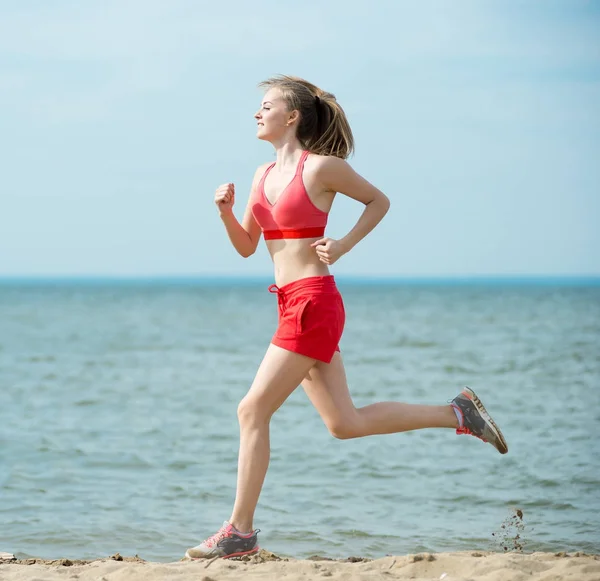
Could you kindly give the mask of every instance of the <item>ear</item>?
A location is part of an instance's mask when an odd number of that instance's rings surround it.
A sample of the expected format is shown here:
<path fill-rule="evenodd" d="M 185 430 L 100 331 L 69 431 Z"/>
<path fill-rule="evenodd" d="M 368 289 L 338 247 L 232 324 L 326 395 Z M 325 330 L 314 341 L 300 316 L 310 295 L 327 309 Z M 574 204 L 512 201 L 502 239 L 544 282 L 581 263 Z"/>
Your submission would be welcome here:
<path fill-rule="evenodd" d="M 289 113 L 289 115 L 288 120 L 286 124 L 287 126 L 291 125 L 295 123 L 299 120 L 300 115 L 298 110 L 294 110 Z"/>

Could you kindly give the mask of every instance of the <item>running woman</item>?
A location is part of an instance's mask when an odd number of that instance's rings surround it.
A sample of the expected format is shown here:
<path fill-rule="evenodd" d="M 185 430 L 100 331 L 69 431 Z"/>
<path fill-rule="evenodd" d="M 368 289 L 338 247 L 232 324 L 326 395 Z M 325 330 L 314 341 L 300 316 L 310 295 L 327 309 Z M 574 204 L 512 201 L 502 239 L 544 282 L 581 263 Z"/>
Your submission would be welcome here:
<path fill-rule="evenodd" d="M 346 161 L 354 147 L 353 136 L 345 114 L 335 96 L 300 78 L 279 75 L 259 84 L 266 91 L 256 116 L 257 137 L 272 144 L 276 153 L 276 161 L 259 167 L 255 173 L 247 206 L 241 224 L 234 215 L 235 189 L 231 182 L 217 188 L 214 200 L 231 242 L 242 257 L 254 254 L 262 234 L 274 264 L 275 283 L 268 289 L 277 296 L 279 316 L 278 325 L 250 388 L 238 407 L 240 438 L 236 496 L 231 516 L 215 534 L 185 553 L 188 559 L 241 556 L 258 552 L 257 531 L 253 527 L 253 519 L 270 458 L 269 426 L 271 417 L 300 384 L 332 435 L 344 439 L 430 428 L 452 428 L 459 434 L 469 434 L 491 444 L 503 455 L 508 451 L 504 437 L 473 391 L 466 387 L 449 405 L 430 406 L 391 402 L 375 403 L 356 409 L 351 398 L 338 344 L 346 321 L 343 301 L 329 268 L 373 230 L 387 213 L 391 203 L 386 195 L 354 171 Z M 336 240 L 324 235 L 328 215 L 337 192 L 364 204 L 364 210 L 356 224 L 343 238 Z"/>

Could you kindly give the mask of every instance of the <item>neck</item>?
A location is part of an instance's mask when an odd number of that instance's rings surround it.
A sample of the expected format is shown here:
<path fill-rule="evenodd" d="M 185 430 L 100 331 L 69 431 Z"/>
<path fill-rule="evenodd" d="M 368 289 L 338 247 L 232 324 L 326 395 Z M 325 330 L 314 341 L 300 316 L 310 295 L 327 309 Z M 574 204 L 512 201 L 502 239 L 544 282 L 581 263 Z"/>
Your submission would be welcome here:
<path fill-rule="evenodd" d="M 281 170 L 289 169 L 291 167 L 296 167 L 302 154 L 303 150 L 299 141 L 295 137 L 292 139 L 287 139 L 280 142 L 274 142 L 272 143 L 275 149 L 276 155 L 276 166 Z"/>

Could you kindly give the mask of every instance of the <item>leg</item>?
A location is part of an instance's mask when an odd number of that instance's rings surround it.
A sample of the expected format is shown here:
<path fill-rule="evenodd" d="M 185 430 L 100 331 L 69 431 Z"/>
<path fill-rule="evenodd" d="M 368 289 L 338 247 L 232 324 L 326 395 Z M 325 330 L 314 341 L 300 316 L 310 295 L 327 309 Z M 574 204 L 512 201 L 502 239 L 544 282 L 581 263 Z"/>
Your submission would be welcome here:
<path fill-rule="evenodd" d="M 238 415 L 240 426 L 240 442 L 236 497 L 230 523 L 241 532 L 252 531 L 254 513 L 267 470 L 270 456 L 269 425 L 271 417 L 301 382 L 315 362 L 314 359 L 285 350 L 270 344 L 249 391 L 239 404 Z"/>
<path fill-rule="evenodd" d="M 450 405 L 440 406 L 418 405 L 395 402 L 380 402 L 356 409 L 349 393 L 343 362 L 340 353 L 336 352 L 330 364 L 318 362 L 310 369 L 302 383 L 303 388 L 333 436 L 343 439 L 360 437 L 369 435 L 394 433 L 426 428 L 458 428 L 457 418 Z"/>

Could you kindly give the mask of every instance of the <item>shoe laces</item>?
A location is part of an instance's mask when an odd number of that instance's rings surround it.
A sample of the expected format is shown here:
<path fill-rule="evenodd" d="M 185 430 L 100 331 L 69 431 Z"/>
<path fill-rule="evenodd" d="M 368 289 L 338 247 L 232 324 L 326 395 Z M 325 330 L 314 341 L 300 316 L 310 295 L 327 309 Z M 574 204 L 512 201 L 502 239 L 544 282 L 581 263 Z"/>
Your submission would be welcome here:
<path fill-rule="evenodd" d="M 204 543 L 208 547 L 213 547 L 217 543 L 223 538 L 227 536 L 229 532 L 230 525 L 224 525 L 213 535 L 204 541 L 203 545 Z"/>
<path fill-rule="evenodd" d="M 489 441 L 480 436 L 476 434 L 466 426 L 464 426 L 457 429 L 455 433 L 459 435 L 464 434 L 473 436 L 481 440 L 486 443 Z"/>

